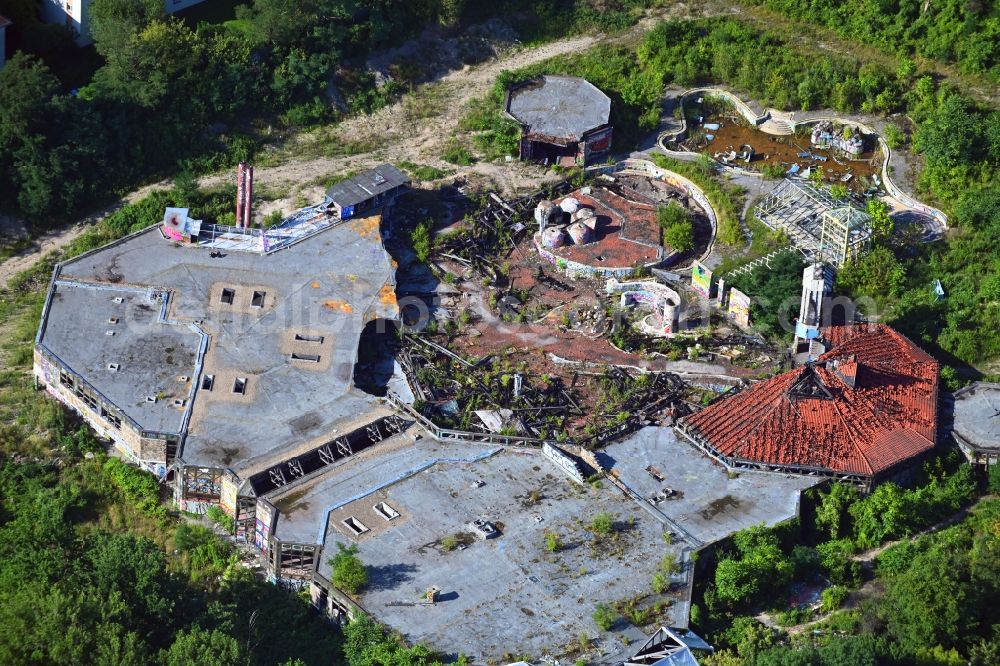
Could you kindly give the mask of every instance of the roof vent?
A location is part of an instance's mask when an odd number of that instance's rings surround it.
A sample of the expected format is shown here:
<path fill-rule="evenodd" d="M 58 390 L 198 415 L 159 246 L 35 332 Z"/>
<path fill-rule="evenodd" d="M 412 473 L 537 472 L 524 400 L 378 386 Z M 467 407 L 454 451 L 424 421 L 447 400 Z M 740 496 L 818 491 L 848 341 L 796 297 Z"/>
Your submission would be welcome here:
<path fill-rule="evenodd" d="M 148 403 L 156 403 L 157 401 L 157 397 L 155 396 L 146 396 L 145 398 L 145 402 Z"/>
<path fill-rule="evenodd" d="M 109 324 L 118 324 L 119 322 L 119 318 L 117 317 L 111 317 L 107 320 Z"/>
<path fill-rule="evenodd" d="M 113 302 L 117 304 L 121 304 L 124 302 L 124 298 L 120 296 L 118 296 L 113 298 Z"/>
<path fill-rule="evenodd" d="M 177 407 L 181 407 L 185 406 L 187 400 L 183 399 L 176 399 L 174 400 L 173 401 L 173 406 Z"/>
<path fill-rule="evenodd" d="M 105 336 L 113 336 L 115 335 L 115 331 L 113 330 L 106 330 Z"/>
<path fill-rule="evenodd" d="M 189 376 L 185 375 L 181 375 L 176 379 L 180 382 L 186 382 L 190 380 Z"/>
<path fill-rule="evenodd" d="M 108 363 L 107 367 L 109 371 L 114 372 L 118 371 L 120 367 L 120 363 Z"/>

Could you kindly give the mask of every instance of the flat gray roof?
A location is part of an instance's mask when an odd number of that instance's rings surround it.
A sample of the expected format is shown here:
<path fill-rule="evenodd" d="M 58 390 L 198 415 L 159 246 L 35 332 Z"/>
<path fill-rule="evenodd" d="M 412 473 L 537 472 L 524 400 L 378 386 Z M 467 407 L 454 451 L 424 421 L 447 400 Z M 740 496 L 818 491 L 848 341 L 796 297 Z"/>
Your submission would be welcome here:
<path fill-rule="evenodd" d="M 1000 384 L 977 382 L 958 391 L 954 394 L 954 434 L 975 448 L 1000 450 Z"/>
<path fill-rule="evenodd" d="M 526 128 L 526 133 L 558 138 L 570 141 L 580 141 L 586 132 L 608 123 L 610 115 L 610 98 L 583 78 L 547 75 L 538 79 L 513 87 L 508 96 L 506 111 Z"/>
<path fill-rule="evenodd" d="M 371 413 L 384 411 L 373 397 L 353 388 L 353 370 L 362 328 L 373 318 L 396 319 L 398 314 L 394 288 L 395 269 L 381 242 L 379 216 L 355 219 L 332 227 L 268 255 L 230 250 L 215 258 L 211 248 L 177 244 L 165 239 L 155 227 L 61 265 L 59 281 L 118 287 L 125 285 L 170 291 L 167 320 L 198 324 L 210 337 L 203 372 L 216 378 L 211 392 L 197 385 L 187 438 L 178 456 L 187 464 L 231 468 L 242 476 L 256 472 L 294 452 L 314 447 L 332 434 L 354 428 Z M 55 354 L 63 358 L 79 346 L 126 345 L 137 354 L 154 346 L 142 339 L 147 333 L 137 320 L 139 307 L 128 308 L 119 333 L 110 341 L 92 330 L 108 317 L 83 302 L 61 299 L 49 313 L 47 329 L 62 331 Z M 135 367 L 135 375 L 108 375 L 108 385 L 113 388 L 121 377 L 129 382 L 121 388 L 130 395 L 141 385 L 143 394 L 159 385 L 162 376 L 178 374 L 173 364 L 164 364 L 166 351 Z M 245 395 L 232 393 L 236 378 L 248 379 Z M 234 305 L 220 303 L 222 288 L 234 290 Z M 264 307 L 252 307 L 251 294 L 262 291 Z M 318 361 L 292 359 L 295 351 L 320 357 Z M 42 340 L 47 346 L 56 340 L 45 335 Z M 313 341 L 295 341 L 296 333 Z M 76 322 L 92 320 L 83 328 Z"/>
<path fill-rule="evenodd" d="M 353 515 L 372 530 L 356 540 L 360 558 L 369 569 L 370 583 L 358 600 L 363 607 L 413 641 L 420 641 L 449 654 L 464 652 L 478 664 L 505 654 L 558 655 L 583 632 L 595 638 L 593 650 L 606 656 L 596 663 L 621 663 L 628 650 L 624 636 L 632 646 L 646 638 L 642 631 L 623 622 L 611 632 L 602 632 L 591 619 L 595 605 L 649 595 L 651 578 L 664 555 L 680 556 L 683 544 L 663 541 L 663 525 L 609 483 L 600 488 L 576 485 L 537 450 L 507 450 L 484 444 L 445 444 L 425 438 L 387 447 L 369 458 L 360 457 L 323 475 L 310 489 L 290 490 L 285 499 L 271 498 L 281 509 L 276 528 L 277 537 L 284 540 L 300 529 L 289 524 L 302 523 L 301 535 L 314 537 L 317 526 L 327 530 L 318 572 L 329 579 L 331 572 L 327 561 L 339 543 L 355 542 L 341 521 Z M 472 533 L 470 522 L 481 517 L 495 523 L 502 534 L 487 541 L 475 537 L 465 549 L 445 550 L 439 540 L 455 533 Z M 660 619 L 670 625 L 687 621 L 684 575 L 680 576 Z M 619 535 L 597 545 L 586 527 L 599 512 L 610 512 L 620 529 Z M 414 605 L 432 585 L 441 589 L 440 602 L 431 607 Z M 557 553 L 548 553 L 544 544 L 547 531 L 558 534 L 565 547 Z M 389 522 L 372 511 L 381 501 L 400 515 Z M 537 502 L 530 498 L 534 490 L 540 491 Z M 322 524 L 329 510 L 329 525 Z"/>
<path fill-rule="evenodd" d="M 377 195 L 410 183 L 409 177 L 391 164 L 385 164 L 365 171 L 334 185 L 328 189 L 326 195 L 328 199 L 343 207 L 359 204 Z"/>
<path fill-rule="evenodd" d="M 174 406 L 174 399 L 187 400 L 202 338 L 195 328 L 186 323 L 172 324 L 159 321 L 161 302 L 149 290 L 107 285 L 90 285 L 59 281 L 53 290 L 46 324 L 41 332 L 40 343 L 146 431 L 180 434 L 186 405 Z M 118 364 L 117 370 L 108 369 L 110 364 Z M 146 397 L 155 397 L 155 402 L 148 402 Z"/>
<path fill-rule="evenodd" d="M 737 531 L 756 524 L 774 525 L 797 516 L 801 491 L 816 484 L 819 480 L 798 475 L 743 471 L 731 478 L 724 467 L 702 453 L 669 427 L 646 427 L 627 439 L 610 445 L 597 455 L 616 472 L 621 480 L 640 495 L 647 498 L 666 486 L 675 491 L 674 498 L 659 503 L 656 507 L 685 530 L 706 544 L 717 541 Z M 665 479 L 661 482 L 645 469 L 649 466 L 655 467 Z"/>

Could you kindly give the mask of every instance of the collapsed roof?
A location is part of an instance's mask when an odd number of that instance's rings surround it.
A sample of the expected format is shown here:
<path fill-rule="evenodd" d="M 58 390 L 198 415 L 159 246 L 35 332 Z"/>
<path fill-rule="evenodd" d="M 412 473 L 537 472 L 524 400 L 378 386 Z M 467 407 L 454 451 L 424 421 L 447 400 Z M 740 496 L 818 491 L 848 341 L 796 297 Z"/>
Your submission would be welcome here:
<path fill-rule="evenodd" d="M 719 402 L 681 421 L 682 430 L 732 463 L 757 463 L 800 471 L 822 471 L 872 477 L 934 447 L 936 436 L 938 385 L 938 363 L 899 333 L 882 324 L 839 326 L 822 330 L 832 349 L 813 362 L 762 382 L 737 395 Z"/>

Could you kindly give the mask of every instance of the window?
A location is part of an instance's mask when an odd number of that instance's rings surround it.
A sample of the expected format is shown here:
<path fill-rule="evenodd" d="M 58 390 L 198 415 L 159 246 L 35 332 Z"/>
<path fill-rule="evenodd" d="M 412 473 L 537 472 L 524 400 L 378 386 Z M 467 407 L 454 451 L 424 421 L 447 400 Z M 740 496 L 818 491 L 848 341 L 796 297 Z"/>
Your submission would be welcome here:
<path fill-rule="evenodd" d="M 319 355 L 308 354 L 292 353 L 291 356 L 292 360 L 310 362 L 317 363 L 321 360 Z"/>
<path fill-rule="evenodd" d="M 74 388 L 74 380 L 72 375 L 64 371 L 60 371 L 60 375 L 59 380 L 61 385 L 68 388 Z"/>
<path fill-rule="evenodd" d="M 230 288 L 223 288 L 221 295 L 220 302 L 224 304 L 231 305 L 234 303 L 235 297 L 235 290 Z"/>
<path fill-rule="evenodd" d="M 318 335 L 314 335 L 296 334 L 294 338 L 296 342 L 306 342 L 322 344 L 324 340 L 324 336 Z"/>
<path fill-rule="evenodd" d="M 113 427 L 120 430 L 121 424 L 121 418 L 116 415 L 112 413 L 106 408 L 103 405 L 100 410 L 100 416 L 104 419 Z"/>
<path fill-rule="evenodd" d="M 206 391 L 212 391 L 214 384 L 214 375 L 210 374 L 203 375 L 201 386 L 201 388 Z"/>
<path fill-rule="evenodd" d="M 93 411 L 98 411 L 98 404 L 96 398 L 91 394 L 89 392 L 81 391 L 79 396 L 84 403 Z"/>
<path fill-rule="evenodd" d="M 237 377 L 234 382 L 233 389 L 233 393 L 242 395 L 246 393 L 247 387 L 247 378 Z"/>
<path fill-rule="evenodd" d="M 262 291 L 254 291 L 252 295 L 251 303 L 251 307 L 260 308 L 264 307 L 266 292 Z"/>

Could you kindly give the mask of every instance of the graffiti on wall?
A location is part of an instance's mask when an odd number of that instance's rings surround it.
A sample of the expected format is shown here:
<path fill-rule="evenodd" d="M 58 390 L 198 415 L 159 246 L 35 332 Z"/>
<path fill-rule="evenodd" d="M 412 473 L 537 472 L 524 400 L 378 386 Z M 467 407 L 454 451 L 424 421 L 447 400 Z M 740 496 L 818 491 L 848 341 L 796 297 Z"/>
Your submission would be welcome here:
<path fill-rule="evenodd" d="M 710 296 L 712 280 L 712 272 L 698 261 L 694 261 L 692 267 L 692 288 L 706 298 Z"/>
<path fill-rule="evenodd" d="M 750 311 L 751 301 L 750 297 L 737 289 L 733 288 L 730 290 L 728 314 L 731 321 L 744 328 L 749 327 L 750 323 Z"/>

